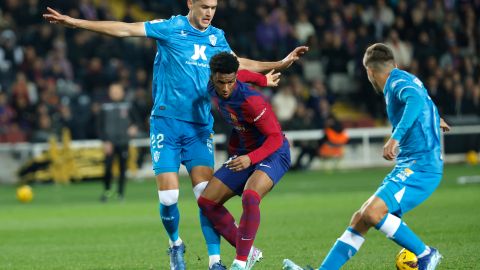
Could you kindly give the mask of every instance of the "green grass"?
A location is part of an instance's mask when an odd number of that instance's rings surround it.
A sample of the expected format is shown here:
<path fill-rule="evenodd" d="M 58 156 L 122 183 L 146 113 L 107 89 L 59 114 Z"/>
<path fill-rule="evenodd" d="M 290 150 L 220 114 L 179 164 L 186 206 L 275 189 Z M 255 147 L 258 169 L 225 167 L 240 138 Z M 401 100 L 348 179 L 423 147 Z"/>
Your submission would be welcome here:
<path fill-rule="evenodd" d="M 129 182 L 127 190 L 127 199 L 124 203 L 113 201 L 102 205 L 98 200 L 101 189 L 100 183 L 88 183 L 65 185 L 50 185 L 34 186 L 35 197 L 33 202 L 24 205 L 15 200 L 15 186 L 0 186 L 0 269 L 168 269 L 167 239 L 158 216 L 158 199 L 154 180 L 142 182 Z M 352 214 L 375 190 L 389 168 L 343 171 L 333 173 L 313 172 L 289 173 L 262 203 L 262 220 L 256 243 L 264 252 L 265 260 L 257 265 L 256 269 L 280 269 L 282 260 L 287 257 L 304 265 L 318 266 L 334 242 L 344 231 Z M 480 185 L 456 185 L 457 176 L 480 174 L 480 168 L 460 165 L 446 166 L 444 180 L 439 189 L 424 203 L 405 217 L 405 221 L 427 243 L 439 248 L 445 258 L 438 269 L 478 269 L 480 262 L 478 251 L 480 247 L 480 215 L 478 209 L 480 202 Z M 188 179 L 182 179 L 180 201 L 181 215 L 181 236 L 187 244 L 186 257 L 189 269 L 205 269 L 208 262 L 197 216 L 198 212 Z M 394 257 L 400 248 L 373 229 L 367 236 L 367 240 L 361 250 L 343 269 L 394 269 Z M 234 255 L 234 250 L 226 242 L 222 241 L 223 260 L 229 265 Z M 241 200 L 235 198 L 226 205 L 239 217 Z"/>

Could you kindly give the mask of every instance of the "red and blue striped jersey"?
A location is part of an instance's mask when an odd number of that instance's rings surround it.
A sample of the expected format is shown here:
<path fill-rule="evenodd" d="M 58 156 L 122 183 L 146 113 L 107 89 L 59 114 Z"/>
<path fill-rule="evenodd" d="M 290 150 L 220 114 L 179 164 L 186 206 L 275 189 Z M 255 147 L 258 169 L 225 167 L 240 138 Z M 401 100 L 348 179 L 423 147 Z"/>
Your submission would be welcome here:
<path fill-rule="evenodd" d="M 270 105 L 262 93 L 253 89 L 247 84 L 239 81 L 237 76 L 237 81 L 234 89 L 231 95 L 228 99 L 224 99 L 218 96 L 212 83 L 209 83 L 208 90 L 212 98 L 214 103 L 221 115 L 233 129 L 229 141 L 228 149 L 229 155 L 247 155 L 250 157 L 252 164 L 258 163 L 279 149 L 286 139 L 283 135 L 280 125 Z M 243 72 L 241 80 L 250 81 L 248 76 L 244 76 Z"/>

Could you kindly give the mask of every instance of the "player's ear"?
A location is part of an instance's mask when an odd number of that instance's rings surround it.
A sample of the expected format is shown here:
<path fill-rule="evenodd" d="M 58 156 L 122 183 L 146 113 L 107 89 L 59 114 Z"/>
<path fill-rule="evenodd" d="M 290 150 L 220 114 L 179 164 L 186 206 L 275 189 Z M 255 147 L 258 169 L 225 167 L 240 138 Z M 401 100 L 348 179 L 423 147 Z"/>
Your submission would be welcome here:
<path fill-rule="evenodd" d="M 193 0 L 187 0 L 187 6 L 189 10 L 191 10 L 193 5 Z"/>

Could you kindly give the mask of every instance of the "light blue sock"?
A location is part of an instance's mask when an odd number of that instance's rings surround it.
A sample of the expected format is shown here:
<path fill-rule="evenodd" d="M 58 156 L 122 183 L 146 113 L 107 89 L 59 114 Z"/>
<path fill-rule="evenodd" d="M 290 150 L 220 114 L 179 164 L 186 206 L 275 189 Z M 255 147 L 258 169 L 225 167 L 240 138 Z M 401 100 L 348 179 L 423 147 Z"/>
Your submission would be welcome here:
<path fill-rule="evenodd" d="M 216 255 L 220 255 L 220 236 L 213 227 L 211 223 L 208 219 L 208 218 L 203 215 L 201 210 L 200 209 L 199 214 L 200 222 L 202 231 L 207 245 L 208 254 L 209 256 Z"/>
<path fill-rule="evenodd" d="M 178 208 L 177 203 L 167 206 L 160 203 L 159 209 L 160 213 L 160 216 L 165 229 L 166 230 L 170 240 L 174 243 L 179 237 L 179 231 L 178 233 L 180 216 Z"/>
<path fill-rule="evenodd" d="M 384 233 L 387 237 L 391 239 L 399 245 L 409 250 L 417 256 L 426 250 L 426 246 L 414 232 L 399 218 L 391 214 L 388 214 L 374 227 Z"/>
<path fill-rule="evenodd" d="M 350 258 L 354 256 L 361 246 L 365 240 L 362 235 L 353 229 L 354 228 L 349 227 L 343 234 L 340 238 L 338 238 L 334 245 L 329 252 L 327 256 L 322 263 L 319 270 L 336 270 L 341 268 Z"/>

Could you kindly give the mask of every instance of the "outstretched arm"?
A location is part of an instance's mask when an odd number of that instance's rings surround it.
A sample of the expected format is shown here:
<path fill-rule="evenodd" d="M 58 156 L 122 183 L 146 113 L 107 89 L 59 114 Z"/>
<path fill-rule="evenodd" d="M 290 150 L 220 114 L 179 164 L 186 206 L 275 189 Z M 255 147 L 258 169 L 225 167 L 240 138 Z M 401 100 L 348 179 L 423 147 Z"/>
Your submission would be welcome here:
<path fill-rule="evenodd" d="M 263 87 L 269 86 L 270 87 L 277 87 L 280 80 L 280 75 L 282 75 L 278 72 L 274 74 L 274 70 L 272 70 L 268 73 L 264 75 L 260 73 L 254 72 L 247 70 L 239 70 L 237 73 L 237 79 L 242 82 L 248 83 L 252 83 L 258 86 Z"/>
<path fill-rule="evenodd" d="M 61 13 L 47 6 L 47 12 L 43 16 L 47 21 L 53 24 L 61 24 L 68 27 L 85 29 L 91 31 L 112 36 L 119 37 L 146 36 L 143 22 L 135 23 L 129 23 L 110 21 L 92 21 L 73 18 L 69 16 L 61 14 Z"/>
<path fill-rule="evenodd" d="M 307 52 L 309 48 L 305 46 L 299 46 L 286 56 L 283 60 L 274 62 L 264 62 L 252 60 L 244 58 L 238 58 L 240 65 L 239 69 L 245 69 L 257 72 L 262 72 L 271 70 L 275 69 L 276 70 L 282 70 L 287 68 L 294 62 L 298 60 L 301 56 Z"/>

